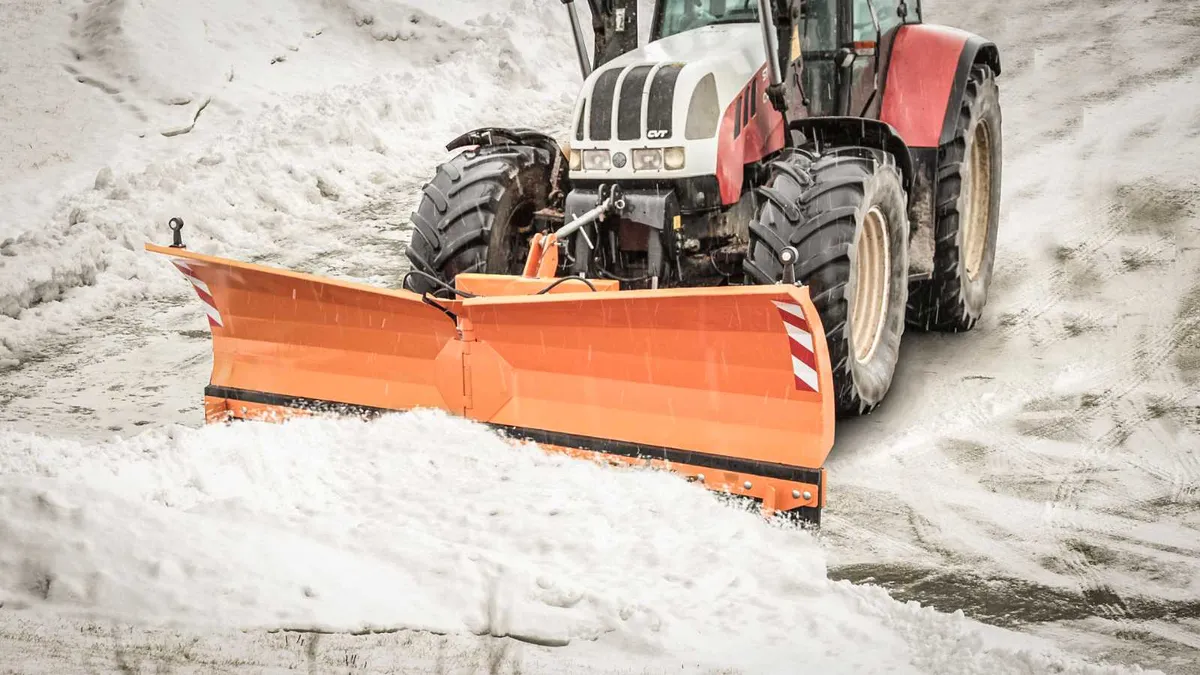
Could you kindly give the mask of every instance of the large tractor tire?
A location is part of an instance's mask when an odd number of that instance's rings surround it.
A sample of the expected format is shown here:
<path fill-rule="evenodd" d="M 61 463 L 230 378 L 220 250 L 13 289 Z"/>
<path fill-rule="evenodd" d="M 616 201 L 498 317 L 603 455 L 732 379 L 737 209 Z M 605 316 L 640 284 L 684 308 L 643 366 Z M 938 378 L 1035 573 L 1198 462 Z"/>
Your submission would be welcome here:
<path fill-rule="evenodd" d="M 437 168 L 434 178 L 424 186 L 420 203 L 411 216 L 413 232 L 406 254 L 413 268 L 451 286 L 457 274 L 472 272 L 518 274 L 522 272 L 535 226 L 535 213 L 549 204 L 555 157 L 547 148 L 510 144 L 465 150 Z M 407 276 L 405 287 L 414 292 L 445 296 L 449 293 L 432 280 L 419 274 Z"/>
<path fill-rule="evenodd" d="M 970 330 L 977 323 L 987 302 L 994 264 L 1000 207 L 1002 158 L 1001 112 L 995 75 L 988 65 L 978 64 L 972 68 L 958 116 L 955 139 L 940 148 L 937 175 L 934 266 L 932 278 L 914 282 L 910 292 L 909 323 L 917 329 L 955 332 Z"/>
<path fill-rule="evenodd" d="M 808 286 L 823 326 L 831 359 L 837 413 L 842 416 L 868 413 L 882 401 L 891 384 L 905 326 L 909 232 L 906 209 L 907 199 L 900 172 L 891 155 L 867 148 L 843 148 L 823 157 L 799 150 L 788 150 L 780 159 L 771 163 L 768 181 L 759 191 L 761 198 L 755 219 L 751 222 L 745 271 L 757 283 L 772 284 L 784 278 L 780 252 L 791 246 L 798 254 L 794 267 L 796 282 Z"/>

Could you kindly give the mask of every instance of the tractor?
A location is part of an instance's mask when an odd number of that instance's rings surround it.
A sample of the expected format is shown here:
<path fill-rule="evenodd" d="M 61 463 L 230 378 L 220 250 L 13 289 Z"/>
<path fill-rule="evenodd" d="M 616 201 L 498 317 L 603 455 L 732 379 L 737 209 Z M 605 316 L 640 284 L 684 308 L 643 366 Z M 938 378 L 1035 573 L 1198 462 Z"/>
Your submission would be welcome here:
<path fill-rule="evenodd" d="M 986 303 L 995 254 L 1001 174 L 1000 62 L 995 44 L 965 31 L 923 23 L 919 0 L 659 0 L 653 10 L 649 42 L 639 47 L 636 0 L 591 0 L 594 52 L 589 55 L 576 6 L 565 1 L 584 82 L 562 140 L 532 129 L 488 127 L 471 130 L 447 144 L 452 155 L 422 189 L 406 254 L 412 265 L 398 289 L 377 287 L 187 251 L 176 218 L 172 245 L 146 244 L 147 250 L 167 257 L 195 289 L 213 332 L 213 370 L 204 392 L 206 421 L 281 420 L 312 414 L 371 416 L 421 408 L 439 409 L 488 426 L 512 440 L 608 462 L 667 467 L 712 490 L 759 500 L 763 510 L 818 525 L 827 500 L 826 467 L 837 420 L 875 410 L 891 385 L 904 329 L 959 331 L 974 328 Z"/>
<path fill-rule="evenodd" d="M 573 223 L 569 236 L 558 237 L 557 275 L 616 281 L 622 289 L 788 284 L 807 286 L 820 317 L 832 365 L 837 416 L 865 414 L 878 406 L 891 386 L 903 330 L 966 331 L 977 323 L 986 304 L 996 248 L 1001 180 L 1001 114 L 997 81 L 1001 68 L 997 45 L 968 31 L 924 22 L 920 0 L 657 0 L 647 44 L 638 46 L 637 0 L 590 0 L 595 50 L 590 56 L 574 1 L 565 0 L 583 79 L 565 141 L 532 129 L 487 127 L 466 132 L 445 146 L 457 154 L 437 168 L 413 213 L 405 289 L 428 296 L 452 298 L 459 274 L 521 274 L 534 237 Z"/>

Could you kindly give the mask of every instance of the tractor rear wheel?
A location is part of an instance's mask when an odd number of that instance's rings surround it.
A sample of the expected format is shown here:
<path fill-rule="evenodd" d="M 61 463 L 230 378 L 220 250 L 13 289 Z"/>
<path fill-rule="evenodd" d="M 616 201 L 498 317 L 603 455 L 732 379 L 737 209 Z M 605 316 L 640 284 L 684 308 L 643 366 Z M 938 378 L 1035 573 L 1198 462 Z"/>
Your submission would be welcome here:
<path fill-rule="evenodd" d="M 755 219 L 751 222 L 745 272 L 758 283 L 773 284 L 784 277 L 779 253 L 789 245 L 799 253 L 794 267 L 797 284 L 807 285 L 825 331 L 833 372 L 836 408 L 840 415 L 864 414 L 879 404 L 891 385 L 905 323 L 907 297 L 908 241 L 907 199 L 899 171 L 891 155 L 867 148 L 842 148 L 822 157 L 802 150 L 790 150 L 769 165 L 770 175 L 767 184 L 758 190 L 761 198 Z"/>
<path fill-rule="evenodd" d="M 417 208 L 411 215 L 413 230 L 406 254 L 413 268 L 450 285 L 458 274 L 468 272 L 521 274 L 536 224 L 535 213 L 549 204 L 554 156 L 547 148 L 507 144 L 466 150 L 439 166 L 433 179 L 423 187 L 423 194 Z M 407 276 L 405 288 L 414 292 L 445 296 L 450 294 L 428 278 L 415 274 Z"/>
<path fill-rule="evenodd" d="M 1002 163 L 1001 122 L 998 88 L 993 71 L 988 65 L 978 64 L 972 68 L 959 112 L 955 138 L 940 148 L 937 175 L 934 269 L 932 278 L 915 282 L 910 293 L 909 324 L 918 329 L 955 332 L 970 330 L 978 321 L 987 302 L 994 262 L 999 219 Z"/>

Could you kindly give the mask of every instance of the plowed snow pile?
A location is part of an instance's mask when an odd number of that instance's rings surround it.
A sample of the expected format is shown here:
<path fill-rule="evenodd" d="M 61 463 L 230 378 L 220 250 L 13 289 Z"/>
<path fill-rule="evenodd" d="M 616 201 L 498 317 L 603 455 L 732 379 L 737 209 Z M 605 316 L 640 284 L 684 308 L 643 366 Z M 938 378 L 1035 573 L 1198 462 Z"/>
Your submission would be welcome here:
<path fill-rule="evenodd" d="M 1196 519 L 1200 479 L 1200 285 L 1200 59 L 1181 46 L 1200 42 L 1200 12 L 1190 3 L 1021 0 L 1005 3 L 924 2 L 925 20 L 960 26 L 997 40 L 1004 59 L 1004 206 L 993 300 L 977 330 L 964 335 L 907 335 L 894 391 L 876 415 L 840 427 L 822 536 L 773 525 L 669 474 L 614 470 L 512 446 L 483 429 L 438 414 L 201 429 L 199 397 L 210 368 L 207 322 L 190 288 L 167 263 L 142 251 L 145 240 L 167 241 L 166 219 L 182 216 L 190 249 L 391 286 L 400 280 L 412 206 L 451 138 L 479 125 L 531 126 L 565 138 L 579 78 L 562 3 L 524 0 L 454 2 L 369 0 L 6 0 L 0 13 L 0 173 L 0 670 L 23 672 L 589 672 L 1072 673 L 1129 671 L 1083 663 L 1083 658 L 1200 674 L 1200 523 Z"/>
<path fill-rule="evenodd" d="M 1005 646 L 961 618 L 897 603 L 881 590 L 826 580 L 822 552 L 806 533 L 766 526 L 757 515 L 720 505 L 714 497 L 662 472 L 619 471 L 506 444 L 489 432 L 437 414 L 407 414 L 370 423 L 303 421 L 279 428 L 259 425 L 148 432 L 132 439 L 97 445 L 10 434 L 0 437 L 0 586 L 5 609 L 54 608 L 68 615 L 135 620 L 176 620 L 208 627 L 310 628 L 333 631 L 406 629 L 502 636 L 557 646 L 592 641 L 619 658 L 637 655 L 655 662 L 743 668 L 753 672 L 794 672 L 794 663 L 825 672 L 928 673 L 1120 672 L 1083 666 L 1049 651 Z"/>

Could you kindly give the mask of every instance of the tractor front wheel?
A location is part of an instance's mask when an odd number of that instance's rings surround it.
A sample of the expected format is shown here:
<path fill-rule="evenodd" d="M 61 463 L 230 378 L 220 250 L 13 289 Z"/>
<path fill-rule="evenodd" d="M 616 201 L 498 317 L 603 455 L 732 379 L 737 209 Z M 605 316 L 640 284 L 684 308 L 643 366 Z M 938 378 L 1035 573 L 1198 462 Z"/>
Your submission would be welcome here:
<path fill-rule="evenodd" d="M 469 272 L 521 274 L 536 224 L 535 213 L 549 205 L 554 155 L 545 148 L 521 145 L 505 144 L 465 150 L 440 166 L 432 180 L 424 186 L 421 200 L 411 216 L 413 230 L 406 254 L 414 270 L 427 274 L 450 286 L 458 274 Z M 424 275 L 407 275 L 405 289 L 446 297 L 450 293 Z"/>
<path fill-rule="evenodd" d="M 833 370 L 836 409 L 841 416 L 867 413 L 880 403 L 890 387 L 898 359 L 907 303 L 908 238 L 907 199 L 899 171 L 891 155 L 868 148 L 840 148 L 823 157 L 801 150 L 790 150 L 771 164 L 769 182 L 758 191 L 762 197 L 751 225 L 745 271 L 755 282 L 772 285 L 784 277 L 779 253 L 786 247 L 794 247 L 799 255 L 794 266 L 797 283 L 807 286 L 823 325 Z"/>

